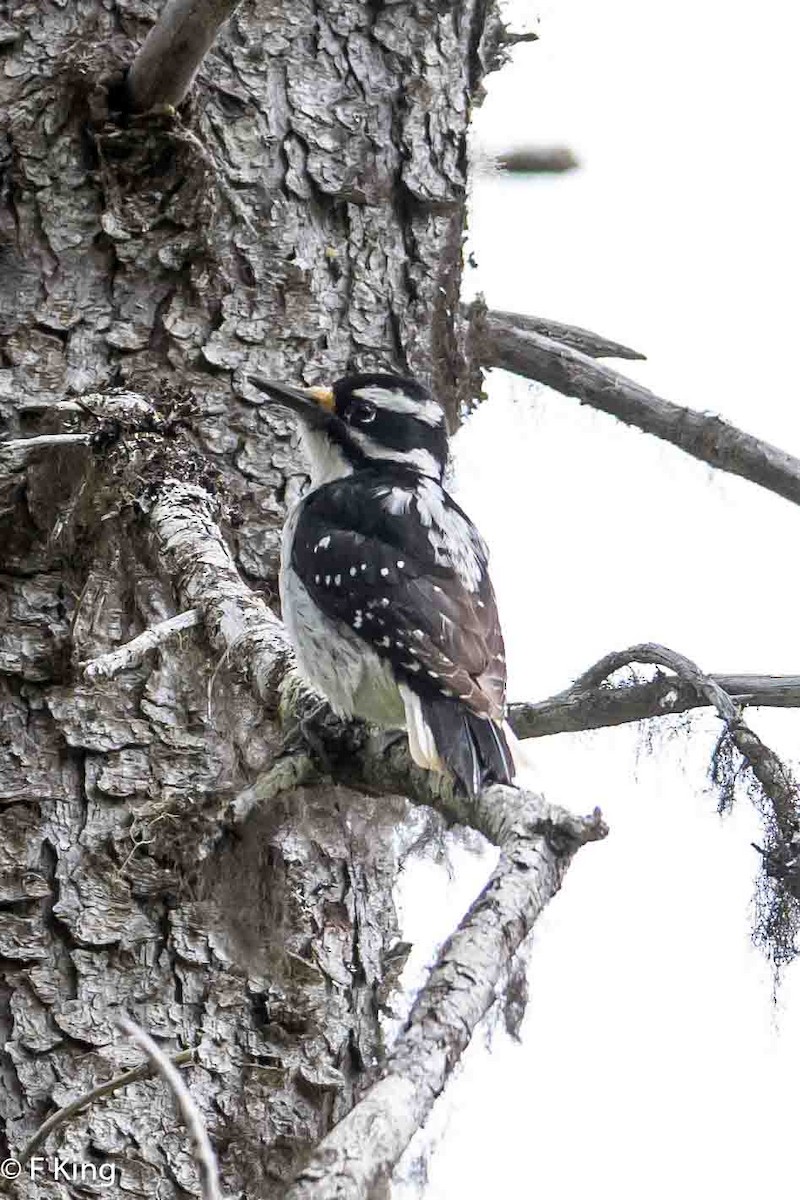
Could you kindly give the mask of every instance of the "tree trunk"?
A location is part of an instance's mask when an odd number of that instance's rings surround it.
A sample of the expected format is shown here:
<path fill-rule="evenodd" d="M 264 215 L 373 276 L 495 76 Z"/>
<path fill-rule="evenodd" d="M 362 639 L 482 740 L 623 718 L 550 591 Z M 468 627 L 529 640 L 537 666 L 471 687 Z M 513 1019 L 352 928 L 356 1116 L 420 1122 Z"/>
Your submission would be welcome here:
<path fill-rule="evenodd" d="M 0 408 L 15 437 L 98 430 L 96 445 L 78 440 L 25 453 L 0 481 L 2 763 L 0 767 L 0 1159 L 17 1152 L 53 1111 L 142 1059 L 115 1031 L 115 1013 L 127 1012 L 170 1052 L 200 1046 L 187 1078 L 217 1147 L 224 1191 L 261 1198 L 279 1195 L 301 1159 L 361 1093 L 382 1050 L 379 1020 L 398 934 L 391 899 L 407 802 L 370 798 L 343 787 L 296 788 L 219 840 L 231 800 L 264 774 L 285 744 L 278 721 L 193 629 L 110 681 L 87 682 L 77 667 L 177 611 L 172 585 L 159 566 L 143 515 L 147 494 L 176 471 L 216 495 L 241 575 L 274 604 L 281 524 L 305 480 L 292 422 L 262 404 L 244 376 L 250 370 L 295 383 L 329 382 L 350 369 L 395 367 L 430 381 L 454 422 L 471 389 L 458 318 L 469 112 L 500 29 L 491 0 L 456 4 L 245 1 L 221 33 L 181 111 L 125 115 L 120 81 L 158 11 L 143 0 L 29 0 L 0 18 Z M 151 1078 L 118 1090 L 52 1134 L 41 1154 L 75 1162 L 114 1162 L 120 1191 L 170 1200 L 200 1191 L 186 1136 L 162 1082 Z M 136 450 L 110 422 L 95 424 L 55 403 L 115 389 L 147 395 L 167 424 L 177 450 L 143 431 Z M 44 1176 L 19 1178 L 22 1196 L 78 1196 L 76 1185 Z"/>

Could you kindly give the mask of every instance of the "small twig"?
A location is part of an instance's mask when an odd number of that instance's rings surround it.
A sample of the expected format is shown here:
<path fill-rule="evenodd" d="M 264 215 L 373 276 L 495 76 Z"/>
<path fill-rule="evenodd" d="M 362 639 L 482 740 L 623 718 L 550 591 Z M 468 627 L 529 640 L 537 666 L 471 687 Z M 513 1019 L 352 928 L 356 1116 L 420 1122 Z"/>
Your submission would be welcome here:
<path fill-rule="evenodd" d="M 479 354 L 484 366 L 502 368 L 538 382 L 668 442 L 709 465 L 744 478 L 795 503 L 800 503 L 800 461 L 777 447 L 743 431 L 712 414 L 695 411 L 663 399 L 640 384 L 599 363 L 566 342 L 517 327 L 513 328 L 487 313 L 484 337 L 480 339 Z"/>
<path fill-rule="evenodd" d="M 199 609 L 193 608 L 161 622 L 146 630 L 126 644 L 96 658 L 80 663 L 81 669 L 88 680 L 108 679 L 125 670 L 138 665 L 148 653 L 165 644 L 181 631 L 198 626 L 203 620 Z"/>
<path fill-rule="evenodd" d="M 162 812 L 150 819 L 142 819 L 134 817 L 129 833 L 129 837 L 132 844 L 132 848 L 117 868 L 117 873 L 122 875 L 138 850 L 143 846 L 150 845 L 155 841 L 155 837 L 145 837 L 145 831 L 149 832 L 155 825 L 164 820 L 177 821 L 177 814 L 170 812 Z M 142 830 L 141 834 L 137 833 L 137 828 Z"/>
<path fill-rule="evenodd" d="M 57 413 L 80 414 L 83 410 L 82 406 L 75 400 L 57 401 L 40 398 L 22 401 L 18 407 L 18 412 L 22 414 L 37 413 Z"/>
<path fill-rule="evenodd" d="M 540 40 L 538 32 L 527 30 L 516 31 L 506 28 L 502 33 L 501 40 L 503 46 L 511 46 L 523 43 L 532 43 Z"/>
<path fill-rule="evenodd" d="M 579 167 L 580 161 L 572 150 L 566 146 L 530 146 L 510 149 L 497 155 L 497 163 L 506 173 L 527 174 L 547 174 L 568 172 Z"/>
<path fill-rule="evenodd" d="M 19 412 L 23 414 L 43 413 L 48 415 L 55 414 L 64 414 L 90 416 L 98 419 L 113 420 L 128 425 L 156 424 L 160 419 L 158 413 L 149 401 L 139 394 L 122 390 L 117 390 L 105 393 L 87 393 L 73 399 L 56 401 L 45 399 L 33 399 L 22 402 L 19 406 Z"/>
<path fill-rule="evenodd" d="M 155 1070 L 154 1064 L 146 1062 L 98 1086 L 59 1110 L 44 1122 L 18 1155 L 17 1160 L 20 1166 L 24 1166 L 51 1133 L 96 1101 L 130 1084 L 152 1076 Z M 170 1061 L 176 1068 L 194 1062 L 196 1054 L 195 1049 L 187 1049 L 171 1057 Z"/>
<path fill-rule="evenodd" d="M 236 795 L 230 806 L 231 821 L 236 825 L 244 823 L 254 809 L 266 805 L 278 795 L 303 785 L 315 776 L 317 769 L 310 756 L 303 753 L 284 755 L 252 785 Z"/>
<path fill-rule="evenodd" d="M 201 1114 L 187 1087 L 171 1061 L 145 1031 L 128 1018 L 120 1017 L 117 1024 L 145 1054 L 153 1067 L 164 1079 L 172 1092 L 181 1116 L 193 1142 L 200 1180 L 202 1200 L 221 1200 L 216 1157 Z"/>
<path fill-rule="evenodd" d="M 8 451 L 21 451 L 25 452 L 43 447 L 61 447 L 69 445 L 90 445 L 95 435 L 88 433 L 65 433 L 63 434 L 53 434 L 39 435 L 26 438 L 9 440 L 0 442 L 0 453 Z"/>
<path fill-rule="evenodd" d="M 240 0 L 167 0 L 158 20 L 149 33 L 132 64 L 126 80 L 126 92 L 131 109 L 135 112 L 144 112 L 157 107 L 179 105 L 187 95 L 205 56 L 214 42 L 220 29 L 239 5 Z"/>
<path fill-rule="evenodd" d="M 23 30 L 20 26 L 15 27 L 4 20 L 0 20 L 0 47 L 13 45 L 17 41 L 23 37 Z"/>

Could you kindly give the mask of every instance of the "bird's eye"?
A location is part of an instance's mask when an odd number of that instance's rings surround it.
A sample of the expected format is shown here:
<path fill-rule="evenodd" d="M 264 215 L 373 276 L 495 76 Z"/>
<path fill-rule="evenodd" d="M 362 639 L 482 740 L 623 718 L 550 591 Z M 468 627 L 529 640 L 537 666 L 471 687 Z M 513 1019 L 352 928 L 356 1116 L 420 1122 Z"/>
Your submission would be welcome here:
<path fill-rule="evenodd" d="M 362 425 L 370 424 L 375 418 L 376 414 L 376 406 L 368 401 L 359 399 L 355 399 L 351 404 L 348 414 L 350 421 Z"/>

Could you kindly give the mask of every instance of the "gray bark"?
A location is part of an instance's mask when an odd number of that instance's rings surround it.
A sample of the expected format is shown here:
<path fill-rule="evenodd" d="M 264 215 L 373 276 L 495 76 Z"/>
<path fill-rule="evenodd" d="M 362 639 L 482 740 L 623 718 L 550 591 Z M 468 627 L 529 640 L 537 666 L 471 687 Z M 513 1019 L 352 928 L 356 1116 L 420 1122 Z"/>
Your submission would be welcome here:
<path fill-rule="evenodd" d="M 114 1029 L 115 1013 L 127 1012 L 171 1054 L 197 1044 L 197 1061 L 183 1072 L 218 1152 L 223 1191 L 261 1198 L 279 1195 L 305 1154 L 355 1102 L 382 1050 L 378 1020 L 397 931 L 391 899 L 407 802 L 322 783 L 285 792 L 220 840 L 232 802 L 266 773 L 284 750 L 284 731 L 226 655 L 210 655 L 204 634 L 189 631 L 108 681 L 87 682 L 78 668 L 184 608 L 192 584 L 175 561 L 176 581 L 163 574 L 150 530 L 166 465 L 216 496 L 237 571 L 268 604 L 275 601 L 278 545 L 285 508 L 305 484 L 293 425 L 259 403 L 244 379 L 249 371 L 306 384 L 332 380 L 347 369 L 394 366 L 431 381 L 454 420 L 470 389 L 457 316 L 464 220 L 467 119 L 499 28 L 492 5 L 480 0 L 443 8 L 414 2 L 378 6 L 347 0 L 276 6 L 272 0 L 244 0 L 201 66 L 185 113 L 115 120 L 107 102 L 152 26 L 157 9 L 138 0 L 30 0 L 0 40 L 0 412 L 13 439 L 85 432 L 81 397 L 118 389 L 153 399 L 161 424 L 114 446 L 114 423 L 104 412 L 98 445 L 45 443 L 12 456 L 0 481 L 2 758 L 0 779 L 0 1159 L 22 1147 L 51 1112 L 142 1061 Z M 119 1190 L 171 1200 L 200 1191 L 186 1136 L 162 1081 L 150 1078 L 116 1091 L 51 1134 L 47 1154 L 117 1164 Z M 66 1182 L 25 1183 L 16 1190 L 37 1200 L 80 1194 Z"/>

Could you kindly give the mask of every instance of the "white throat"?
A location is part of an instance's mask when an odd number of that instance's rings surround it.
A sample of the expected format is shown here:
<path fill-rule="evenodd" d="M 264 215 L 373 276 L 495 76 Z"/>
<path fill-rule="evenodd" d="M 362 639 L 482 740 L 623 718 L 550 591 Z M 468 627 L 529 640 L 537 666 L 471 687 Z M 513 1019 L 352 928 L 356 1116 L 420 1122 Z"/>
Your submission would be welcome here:
<path fill-rule="evenodd" d="M 309 465 L 313 489 L 351 474 L 354 470 L 338 446 L 328 437 L 324 430 L 313 429 L 301 424 L 301 439 L 306 458 Z"/>

